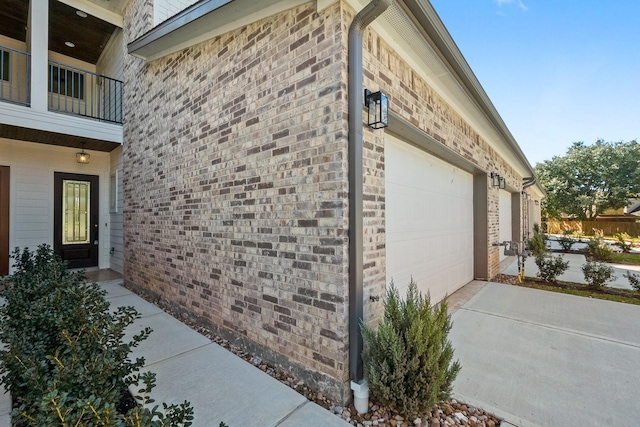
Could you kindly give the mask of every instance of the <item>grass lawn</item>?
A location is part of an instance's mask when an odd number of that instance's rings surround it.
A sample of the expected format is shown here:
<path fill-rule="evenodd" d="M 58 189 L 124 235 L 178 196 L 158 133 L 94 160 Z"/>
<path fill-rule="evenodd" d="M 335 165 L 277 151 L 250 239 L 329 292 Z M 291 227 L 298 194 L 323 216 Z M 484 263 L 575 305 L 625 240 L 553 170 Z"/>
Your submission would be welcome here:
<path fill-rule="evenodd" d="M 611 262 L 616 263 L 623 264 L 636 265 L 640 265 L 640 254 L 632 253 L 613 253 L 612 256 Z"/>

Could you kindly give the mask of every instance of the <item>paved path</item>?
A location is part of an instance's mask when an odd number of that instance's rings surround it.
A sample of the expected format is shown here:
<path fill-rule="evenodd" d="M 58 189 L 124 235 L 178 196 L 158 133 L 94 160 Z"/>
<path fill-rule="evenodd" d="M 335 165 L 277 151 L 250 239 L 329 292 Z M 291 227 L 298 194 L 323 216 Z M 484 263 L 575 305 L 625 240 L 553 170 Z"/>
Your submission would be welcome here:
<path fill-rule="evenodd" d="M 133 350 L 132 357 L 144 356 L 146 361 L 145 368 L 157 374 L 157 385 L 151 393 L 157 404 L 190 401 L 194 409 L 193 427 L 217 427 L 221 421 L 232 427 L 261 427 L 270 426 L 293 427 L 303 426 L 318 427 L 345 427 L 351 425 L 326 410 L 232 353 L 193 330 L 163 311 L 122 287 L 122 279 L 99 283 L 108 292 L 107 297 L 112 306 L 133 306 L 143 315 L 126 331 L 131 335 L 148 326 L 153 329 L 150 337 Z M 0 396 L 0 427 L 10 426 L 11 401 L 9 395 Z"/>
<path fill-rule="evenodd" d="M 512 424 L 523 427 L 540 426 L 640 426 L 640 401 L 638 395 L 640 380 L 640 306 L 631 305 L 487 282 L 479 292 L 459 308 L 452 317 L 454 323 L 450 336 L 462 368 L 454 385 L 454 395 L 461 400 L 494 413 Z"/>

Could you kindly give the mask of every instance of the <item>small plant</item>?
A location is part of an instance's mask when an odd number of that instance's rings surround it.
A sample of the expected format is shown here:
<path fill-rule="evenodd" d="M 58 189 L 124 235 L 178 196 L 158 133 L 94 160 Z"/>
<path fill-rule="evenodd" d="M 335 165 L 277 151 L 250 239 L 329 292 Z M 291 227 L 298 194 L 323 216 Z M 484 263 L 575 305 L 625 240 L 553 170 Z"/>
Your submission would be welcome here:
<path fill-rule="evenodd" d="M 600 289 L 605 286 L 607 282 L 615 279 L 616 277 L 613 273 L 613 268 L 604 263 L 599 262 L 589 261 L 582 268 L 586 282 L 591 289 Z"/>
<path fill-rule="evenodd" d="M 5 390 L 11 392 L 14 402 L 12 417 L 13 424 L 21 426 L 86 426 L 91 425 L 148 427 L 165 426 L 191 426 L 193 410 L 188 402 L 178 405 L 163 405 L 164 411 L 141 406 L 123 408 L 122 397 L 128 386 L 144 385 L 140 391 L 144 396 L 136 396 L 137 402 L 148 405 L 154 401 L 147 395 L 155 385 L 155 374 L 147 372 L 139 375 L 138 371 L 144 364 L 144 359 L 129 360 L 130 350 L 147 338 L 151 330 L 146 328 L 132 337 L 130 342 L 123 341 L 126 329 L 140 314 L 132 307 L 120 307 L 112 311 L 105 299 L 105 291 L 95 284 L 88 284 L 83 272 L 69 272 L 60 258 L 46 245 L 41 245 L 36 252 L 15 250 L 12 255 L 15 260 L 16 273 L 4 280 L 6 302 L 0 309 L 0 339 L 6 346 L 0 353 L 0 373 Z"/>
<path fill-rule="evenodd" d="M 625 253 L 629 253 L 632 247 L 632 243 L 628 240 L 632 237 L 626 233 L 618 233 L 613 236 L 617 240 L 615 244 L 617 246 Z"/>
<path fill-rule="evenodd" d="M 537 276 L 548 282 L 555 282 L 558 276 L 562 275 L 568 268 L 569 262 L 564 260 L 562 256 L 553 257 L 547 258 L 543 255 L 539 255 L 534 259 L 539 270 Z"/>
<path fill-rule="evenodd" d="M 447 337 L 452 325 L 450 317 L 447 313 L 446 299 L 431 308 L 429 295 L 423 297 L 412 279 L 408 289 L 406 300 L 401 300 L 398 292 L 392 282 L 387 292 L 384 319 L 379 325 L 377 331 L 363 325 L 364 350 L 363 357 L 365 374 L 372 393 L 382 402 L 410 419 L 423 415 L 431 409 L 438 402 L 449 398 L 453 382 L 460 368 L 458 361 L 452 363 L 453 349 Z"/>
<path fill-rule="evenodd" d="M 587 243 L 587 249 L 589 254 L 594 260 L 601 261 L 607 261 L 611 260 L 613 252 L 611 248 L 604 242 L 602 237 L 594 236 L 596 237 L 590 237 Z"/>
<path fill-rule="evenodd" d="M 565 231 L 562 236 L 558 237 L 557 241 L 562 248 L 563 252 L 569 252 L 575 242 L 575 240 L 571 237 L 570 237 L 573 233 L 570 231 Z"/>
<path fill-rule="evenodd" d="M 528 248 L 534 256 L 542 255 L 547 252 L 546 241 L 546 236 L 540 232 L 540 228 L 538 224 L 534 224 L 534 232 L 532 237 L 528 240 L 527 245 Z"/>
<path fill-rule="evenodd" d="M 640 276 L 630 272 L 631 271 L 627 270 L 627 274 L 623 274 L 623 277 L 627 278 L 632 288 L 637 291 L 640 291 Z"/>

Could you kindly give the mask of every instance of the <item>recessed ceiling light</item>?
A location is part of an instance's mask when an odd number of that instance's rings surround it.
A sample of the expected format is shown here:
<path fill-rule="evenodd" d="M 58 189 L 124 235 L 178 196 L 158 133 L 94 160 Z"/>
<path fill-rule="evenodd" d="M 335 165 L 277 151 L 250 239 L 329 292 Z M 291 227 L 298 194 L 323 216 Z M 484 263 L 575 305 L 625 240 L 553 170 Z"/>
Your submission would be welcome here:
<path fill-rule="evenodd" d="M 86 18 L 88 16 L 85 12 L 78 10 L 77 9 L 76 14 L 79 16 L 83 18 Z"/>
<path fill-rule="evenodd" d="M 75 44 L 73 42 L 67 41 L 66 40 L 65 44 L 67 47 L 74 48 L 75 46 Z"/>

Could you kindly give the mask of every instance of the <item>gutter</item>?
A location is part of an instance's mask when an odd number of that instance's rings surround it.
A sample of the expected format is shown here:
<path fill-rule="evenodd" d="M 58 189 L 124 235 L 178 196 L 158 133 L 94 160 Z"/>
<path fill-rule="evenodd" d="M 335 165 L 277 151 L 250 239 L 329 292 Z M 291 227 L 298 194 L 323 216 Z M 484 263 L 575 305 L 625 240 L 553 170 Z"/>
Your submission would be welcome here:
<path fill-rule="evenodd" d="M 432 5 L 429 1 L 415 0 L 399 0 L 398 2 L 416 18 L 421 27 L 426 33 L 435 51 L 442 57 L 445 64 L 449 64 L 452 76 L 458 80 L 460 84 L 467 92 L 471 98 L 485 115 L 525 167 L 535 177 L 535 171 L 506 125 L 470 67 Z"/>
<path fill-rule="evenodd" d="M 363 107 L 364 99 L 363 76 L 363 56 L 362 37 L 365 29 L 369 25 L 390 6 L 392 0 L 373 0 L 356 15 L 349 28 L 348 51 L 348 127 L 349 199 L 349 362 L 351 387 L 354 391 L 354 399 L 358 412 L 366 413 L 368 409 L 368 388 L 364 379 L 362 358 L 363 342 L 361 327 L 364 317 L 363 282 Z"/>

